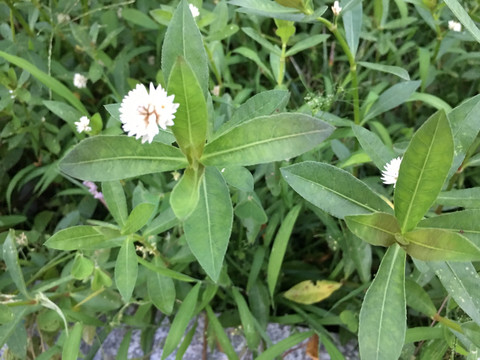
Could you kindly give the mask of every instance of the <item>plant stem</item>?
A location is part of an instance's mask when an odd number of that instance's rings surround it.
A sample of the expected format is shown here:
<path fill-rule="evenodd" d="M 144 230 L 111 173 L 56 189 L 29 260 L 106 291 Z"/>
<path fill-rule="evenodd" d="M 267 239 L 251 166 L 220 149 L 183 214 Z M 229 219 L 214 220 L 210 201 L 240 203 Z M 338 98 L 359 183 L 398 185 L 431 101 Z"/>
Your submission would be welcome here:
<path fill-rule="evenodd" d="M 360 106 L 358 87 L 357 69 L 356 64 L 355 57 L 352 53 L 346 41 L 342 35 L 339 31 L 336 25 L 325 19 L 321 17 L 317 18 L 317 20 L 324 24 L 333 34 L 336 38 L 339 44 L 342 48 L 348 59 L 350 67 L 350 71 L 352 86 L 354 113 L 354 123 L 358 125 L 361 123 Z"/>
<path fill-rule="evenodd" d="M 277 81 L 277 85 L 280 87 L 282 85 L 284 76 L 285 66 L 285 62 L 286 46 L 287 44 L 282 42 L 282 52 L 280 58 L 279 69 Z"/>

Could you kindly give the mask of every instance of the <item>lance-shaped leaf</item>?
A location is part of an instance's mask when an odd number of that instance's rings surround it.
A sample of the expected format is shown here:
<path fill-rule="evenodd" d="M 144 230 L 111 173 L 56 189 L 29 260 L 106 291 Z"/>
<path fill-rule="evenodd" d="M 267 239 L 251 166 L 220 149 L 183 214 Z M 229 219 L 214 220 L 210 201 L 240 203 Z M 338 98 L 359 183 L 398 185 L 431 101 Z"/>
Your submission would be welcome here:
<path fill-rule="evenodd" d="M 358 3 L 348 9 L 344 9 L 341 14 L 345 30 L 346 40 L 352 54 L 355 57 L 358 48 L 361 29 L 362 23 L 363 9 L 361 0 Z M 341 5 L 344 6 L 345 2 Z"/>
<path fill-rule="evenodd" d="M 288 299 L 295 302 L 305 304 L 311 304 L 319 302 L 329 297 L 332 293 L 340 288 L 342 284 L 337 282 L 325 280 L 317 281 L 306 280 L 299 283 L 295 285 L 285 292 L 283 296 Z"/>
<path fill-rule="evenodd" d="M 223 264 L 223 260 L 227 249 L 231 231 L 233 219 L 233 211 L 228 188 L 223 178 L 218 170 L 212 167 L 206 167 L 203 180 L 200 186 L 200 195 L 197 206 L 193 212 L 185 221 L 184 228 L 186 239 L 190 249 L 206 273 L 215 281 L 217 281 Z"/>
<path fill-rule="evenodd" d="M 205 98 L 202 94 L 202 90 L 193 71 L 183 57 L 178 57 L 172 69 L 168 85 L 168 94 L 175 94 L 175 102 L 179 104 L 178 110 L 175 115 L 174 124 L 171 128 L 179 145 L 183 152 L 189 158 L 198 159 L 201 155 L 205 144 L 207 128 L 207 107 Z"/>
<path fill-rule="evenodd" d="M 405 271 L 405 252 L 397 245 L 393 245 L 387 251 L 382 261 L 376 277 L 370 286 L 365 296 L 360 313 L 359 324 L 359 335 L 360 355 L 362 359 L 377 360 L 397 360 L 400 356 L 404 342 L 406 327 Z"/>
<path fill-rule="evenodd" d="M 135 247 L 132 240 L 127 238 L 123 243 L 118 254 L 115 266 L 115 282 L 124 302 L 129 302 L 136 284 L 138 272 L 138 265 Z"/>
<path fill-rule="evenodd" d="M 155 209 L 155 205 L 150 203 L 140 203 L 133 209 L 124 225 L 122 229 L 122 234 L 130 234 L 134 233 L 139 230 L 148 222 L 152 215 Z"/>
<path fill-rule="evenodd" d="M 480 323 L 480 277 L 472 263 L 439 262 L 429 262 L 428 264 L 430 268 L 434 270 L 438 278 L 450 295 L 461 308 L 478 324 Z"/>
<path fill-rule="evenodd" d="M 395 235 L 401 232 L 396 218 L 392 215 L 385 213 L 377 212 L 372 214 L 348 216 L 344 218 L 351 232 L 366 242 L 374 245 L 378 245 L 387 247 L 395 243 Z"/>
<path fill-rule="evenodd" d="M 160 143 L 143 144 L 134 138 L 125 136 L 95 136 L 82 141 L 62 159 L 59 166 L 62 171 L 68 175 L 84 180 L 99 181 L 108 181 L 119 180 L 152 173 L 170 171 L 186 167 L 188 163 L 186 158 L 178 148 Z"/>
<path fill-rule="evenodd" d="M 349 173 L 329 164 L 308 161 L 282 168 L 281 171 L 284 178 L 293 189 L 308 201 L 316 206 L 332 215 L 342 219 L 346 216 L 351 215 L 366 214 L 379 211 L 388 213 L 392 211 L 385 201 L 384 201 L 366 185 Z"/>
<path fill-rule="evenodd" d="M 448 121 L 444 112 L 439 111 L 428 119 L 414 135 L 406 151 L 401 164 L 395 191 L 395 214 L 399 222 L 402 233 L 412 230 L 418 223 L 433 203 L 441 190 L 451 165 L 453 157 L 453 138 Z"/>
<path fill-rule="evenodd" d="M 469 208 L 480 208 L 480 187 L 473 187 L 475 188 L 460 189 L 456 189 L 448 191 L 441 192 L 436 199 L 436 203 L 442 205 L 447 206 Z"/>
<path fill-rule="evenodd" d="M 207 98 L 208 84 L 208 63 L 202 36 L 190 11 L 188 1 L 182 0 L 177 7 L 170 22 L 165 35 L 162 51 L 162 68 L 165 79 L 169 79 L 175 62 L 179 56 L 182 56 L 192 69 L 197 79 L 204 98 Z M 171 87 L 169 82 L 168 87 Z"/>
<path fill-rule="evenodd" d="M 297 156 L 313 148 L 324 140 L 332 133 L 334 128 L 330 125 L 322 121 L 307 115 L 294 113 L 283 113 L 274 115 L 258 117 L 248 121 L 244 122 L 206 145 L 201 162 L 206 165 L 220 166 L 235 165 L 240 165 L 244 166 L 283 160 Z"/>
<path fill-rule="evenodd" d="M 436 229 L 418 228 L 403 235 L 408 244 L 405 248 L 408 254 L 420 260 L 429 261 L 471 261 L 480 260 L 480 248 L 467 238 L 458 233 L 449 231 L 444 229 Z"/>
<path fill-rule="evenodd" d="M 183 220 L 187 218 L 194 210 L 197 206 L 199 198 L 199 189 L 204 171 L 204 167 L 197 169 L 195 169 L 188 167 L 181 178 L 172 191 L 170 199 L 170 204 L 173 211 L 178 219 Z"/>
<path fill-rule="evenodd" d="M 475 244 L 480 247 L 480 209 L 470 209 L 472 210 L 467 210 L 448 213 L 424 219 L 418 225 L 418 227 L 425 228 L 441 228 L 456 232 L 470 239 Z"/>
<path fill-rule="evenodd" d="M 113 217 L 117 224 L 123 227 L 128 217 L 128 211 L 126 199 L 124 191 L 122 186 L 119 181 L 111 181 L 107 182 L 102 182 L 102 192 L 109 211 Z"/>
<path fill-rule="evenodd" d="M 396 156 L 395 152 L 384 144 L 381 140 L 375 133 L 368 130 L 360 126 L 356 125 L 352 125 L 352 129 L 363 150 L 365 151 L 372 160 L 375 165 L 378 169 L 383 170 L 384 166 L 389 162 Z"/>
<path fill-rule="evenodd" d="M 147 287 L 149 296 L 155 306 L 162 312 L 168 315 L 172 313 L 175 302 L 176 294 L 175 286 L 172 278 L 161 274 L 155 271 L 149 274 L 147 278 Z M 155 257 L 154 262 L 156 266 L 164 266 L 162 262 L 159 257 Z"/>
<path fill-rule="evenodd" d="M 24 279 L 22 270 L 19 264 L 18 251 L 15 245 L 15 231 L 12 229 L 10 229 L 8 234 L 3 245 L 3 259 L 7 267 L 7 270 L 12 280 L 18 289 L 24 296 L 28 298 L 29 296 Z"/>
<path fill-rule="evenodd" d="M 53 249 L 66 251 L 73 250 L 81 250 L 102 249 L 120 246 L 125 238 L 120 232 L 119 230 L 107 227 L 99 226 L 94 226 L 80 225 L 61 230 L 48 239 L 44 244 L 46 246 Z"/>

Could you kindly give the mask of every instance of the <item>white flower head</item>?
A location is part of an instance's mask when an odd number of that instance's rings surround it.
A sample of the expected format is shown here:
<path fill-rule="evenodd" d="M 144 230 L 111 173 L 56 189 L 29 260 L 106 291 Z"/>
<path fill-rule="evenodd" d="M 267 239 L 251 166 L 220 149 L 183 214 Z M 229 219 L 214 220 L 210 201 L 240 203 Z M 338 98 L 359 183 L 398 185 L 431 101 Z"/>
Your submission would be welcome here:
<path fill-rule="evenodd" d="M 340 6 L 339 1 L 335 1 L 333 6 L 331 7 L 332 13 L 333 11 L 334 16 L 339 16 L 340 13 L 342 9 Z"/>
<path fill-rule="evenodd" d="M 139 84 L 123 98 L 120 108 L 120 119 L 123 124 L 123 130 L 128 133 L 128 136 L 136 136 L 136 139 L 142 138 L 142 144 L 147 141 L 151 143 L 155 135 L 159 134 L 159 127 L 166 130 L 167 126 L 173 126 L 174 115 L 180 104 L 173 103 L 174 95 L 168 96 L 166 91 L 159 84 L 157 88 L 150 82 L 149 93 L 143 84 Z"/>
<path fill-rule="evenodd" d="M 384 170 L 382 172 L 382 176 L 381 178 L 384 184 L 393 184 L 395 188 L 395 186 L 398 178 L 400 165 L 402 161 L 403 157 L 398 157 L 393 159 L 388 163 L 384 166 Z"/>
<path fill-rule="evenodd" d="M 68 14 L 59 13 L 58 15 L 57 13 L 57 22 L 60 24 L 64 23 L 69 22 L 71 18 L 70 17 Z"/>
<path fill-rule="evenodd" d="M 448 26 L 449 30 L 451 30 L 457 32 L 461 32 L 462 30 L 462 25 L 458 22 L 453 20 L 449 20 L 451 21 L 448 21 Z"/>
<path fill-rule="evenodd" d="M 75 124 L 77 128 L 77 132 L 79 133 L 91 131 L 93 129 L 89 126 L 90 124 L 90 120 L 88 117 L 84 116 L 83 116 L 78 120 L 80 121 L 73 123 Z"/>
<path fill-rule="evenodd" d="M 81 74 L 77 73 L 74 74 L 73 82 L 74 86 L 80 89 L 82 88 L 86 88 L 87 84 L 88 78 Z"/>
<path fill-rule="evenodd" d="M 200 14 L 199 10 L 195 5 L 191 4 L 189 4 L 189 8 L 191 12 L 193 17 L 195 18 L 199 16 Z"/>

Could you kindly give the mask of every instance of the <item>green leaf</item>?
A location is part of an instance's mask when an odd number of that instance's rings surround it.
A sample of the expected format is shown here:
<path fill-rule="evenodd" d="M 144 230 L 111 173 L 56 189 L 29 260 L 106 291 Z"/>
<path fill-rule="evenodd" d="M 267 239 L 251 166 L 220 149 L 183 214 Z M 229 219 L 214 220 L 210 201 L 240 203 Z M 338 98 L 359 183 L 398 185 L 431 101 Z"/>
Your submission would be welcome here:
<path fill-rule="evenodd" d="M 397 66 L 383 65 L 383 64 L 367 62 L 359 61 L 357 64 L 366 68 L 386 73 L 389 73 L 399 77 L 404 80 L 409 81 L 410 77 L 408 71 L 402 68 Z"/>
<path fill-rule="evenodd" d="M 246 302 L 244 298 L 236 287 L 232 287 L 233 298 L 237 306 L 245 337 L 246 338 L 248 347 L 252 350 L 256 350 L 260 342 L 260 337 L 258 333 L 255 328 L 255 319 L 250 311 Z"/>
<path fill-rule="evenodd" d="M 275 238 L 270 255 L 268 263 L 267 280 L 269 290 L 272 300 L 278 279 L 280 273 L 281 267 L 290 237 L 292 233 L 295 222 L 301 209 L 301 203 L 292 208 L 285 217 Z"/>
<path fill-rule="evenodd" d="M 39 307 L 36 308 L 31 306 L 21 306 L 23 307 L 13 308 L 11 310 L 14 316 L 13 320 L 1 326 L 0 327 L 0 344 L 2 347 L 15 332 L 18 327 L 23 326 L 24 318 L 31 312 L 39 309 Z"/>
<path fill-rule="evenodd" d="M 53 249 L 66 251 L 75 250 L 89 250 L 110 248 L 120 246 L 125 238 L 120 232 L 119 230 L 101 226 L 94 226 L 80 225 L 61 230 L 48 239 L 44 244 L 46 246 Z"/>
<path fill-rule="evenodd" d="M 206 139 L 207 125 L 207 105 L 200 86 L 192 69 L 183 57 L 178 57 L 171 71 L 168 86 L 168 94 L 175 94 L 175 102 L 180 105 L 175 115 L 174 125 L 171 128 L 180 147 L 185 155 L 190 159 L 198 159 L 202 154 Z"/>
<path fill-rule="evenodd" d="M 165 35 L 162 51 L 162 69 L 165 79 L 169 79 L 173 68 L 179 56 L 183 57 L 194 73 L 205 99 L 207 98 L 209 75 L 207 57 L 204 46 L 202 36 L 190 11 L 188 1 L 182 0 L 177 7 L 170 22 Z M 169 88 L 172 85 L 168 84 Z"/>
<path fill-rule="evenodd" d="M 406 300 L 409 307 L 426 315 L 433 318 L 437 312 L 437 310 L 430 297 L 424 289 L 418 284 L 414 280 L 407 279 L 405 284 L 406 294 Z"/>
<path fill-rule="evenodd" d="M 14 314 L 8 305 L 0 304 L 0 325 L 2 325 L 8 323 L 13 320 L 14 320 Z"/>
<path fill-rule="evenodd" d="M 453 109 L 447 116 L 451 125 L 454 142 L 454 159 L 449 173 L 449 177 L 453 175 L 459 168 L 461 166 L 467 152 L 479 133 L 480 129 L 480 122 L 478 119 L 478 115 L 480 112 L 480 95 L 477 95 Z"/>
<path fill-rule="evenodd" d="M 404 234 L 404 238 L 409 243 L 405 247 L 406 252 L 413 257 L 425 261 L 471 261 L 480 260 L 480 248 L 468 239 L 458 233 L 449 231 L 444 229 L 426 229 L 419 228 Z"/>
<path fill-rule="evenodd" d="M 209 322 L 209 326 L 211 326 L 220 346 L 222 350 L 227 356 L 229 360 L 240 360 L 234 349 L 220 322 L 209 305 L 206 306 L 206 311 L 208 318 Z"/>
<path fill-rule="evenodd" d="M 284 178 L 293 189 L 308 201 L 321 209 L 334 216 L 342 219 L 346 216 L 351 215 L 366 214 L 378 211 L 390 213 L 391 209 L 383 200 L 366 185 L 349 173 L 332 165 L 307 161 L 282 168 L 281 171 Z"/>
<path fill-rule="evenodd" d="M 362 283 L 366 283 L 370 281 L 371 277 L 372 259 L 372 251 L 371 246 L 367 242 L 363 241 L 358 237 L 349 231 L 348 231 L 345 238 L 345 260 L 351 259 L 355 266 L 358 274 Z"/>
<path fill-rule="evenodd" d="M 230 120 L 223 124 L 214 135 L 214 138 L 217 138 L 234 127 L 245 121 L 256 117 L 270 115 L 277 111 L 283 111 L 290 98 L 290 93 L 285 90 L 269 90 L 257 94 L 250 98 L 243 104 L 239 108 L 235 110 Z"/>
<path fill-rule="evenodd" d="M 151 221 L 151 222 L 143 232 L 144 236 L 152 235 L 156 235 L 168 230 L 176 226 L 179 222 L 173 211 L 171 207 L 169 207 L 162 211 L 158 217 Z"/>
<path fill-rule="evenodd" d="M 38 80 L 55 93 L 69 102 L 73 106 L 83 115 L 88 115 L 88 112 L 80 100 L 63 84 L 56 79 L 50 76 L 23 58 L 0 51 L 0 56 L 4 58 L 8 61 L 17 66 L 27 71 L 31 74 Z"/>
<path fill-rule="evenodd" d="M 384 166 L 389 162 L 396 156 L 394 151 L 390 148 L 385 145 L 375 133 L 368 130 L 360 126 L 356 125 L 352 125 L 352 129 L 363 150 L 367 153 L 372 160 L 375 165 L 378 169 L 383 170 Z"/>
<path fill-rule="evenodd" d="M 84 180 L 99 181 L 111 181 L 124 179 L 152 173 L 170 171 L 186 167 L 187 160 L 178 148 L 160 143 L 144 144 L 134 138 L 125 136 L 95 136 L 82 141 L 60 161 L 60 170 L 71 176 Z"/>
<path fill-rule="evenodd" d="M 294 45 L 287 51 L 286 50 L 285 56 L 292 56 L 302 51 L 313 47 L 327 40 L 329 36 L 330 35 L 322 34 L 317 34 L 310 36 L 298 42 Z"/>
<path fill-rule="evenodd" d="M 480 43 L 480 31 L 463 6 L 456 0 L 445 0 L 445 3 L 462 24 L 469 33 L 473 36 L 476 41 Z"/>
<path fill-rule="evenodd" d="M 424 93 L 414 92 L 410 97 L 407 102 L 415 102 L 419 101 L 431 106 L 438 110 L 443 110 L 447 113 L 451 111 L 452 111 L 452 109 L 450 105 L 439 97 L 430 94 Z"/>
<path fill-rule="evenodd" d="M 3 250 L 2 255 L 9 274 L 16 287 L 21 294 L 28 298 L 30 297 L 27 290 L 24 279 L 22 270 L 19 264 L 18 253 L 15 243 L 15 231 L 12 229 L 10 229 L 6 238 L 3 244 Z"/>
<path fill-rule="evenodd" d="M 94 269 L 94 265 L 92 261 L 89 259 L 85 257 L 80 253 L 77 253 L 71 271 L 72 276 L 76 279 L 79 280 L 83 280 L 89 277 L 92 273 Z"/>
<path fill-rule="evenodd" d="M 109 211 L 112 216 L 119 226 L 123 228 L 128 217 L 128 212 L 126 199 L 122 184 L 118 181 L 111 181 L 107 182 L 102 182 L 102 192 Z"/>
<path fill-rule="evenodd" d="M 175 186 L 172 191 L 170 199 L 170 204 L 176 217 L 181 220 L 184 220 L 190 216 L 197 206 L 200 195 L 200 185 L 203 178 L 204 168 L 195 169 L 188 167 L 179 181 Z"/>
<path fill-rule="evenodd" d="M 173 321 L 166 339 L 164 345 L 161 359 L 163 360 L 175 350 L 184 334 L 189 322 L 193 317 L 194 315 L 200 287 L 202 283 L 197 283 L 189 292 L 180 306 Z"/>
<path fill-rule="evenodd" d="M 80 343 L 81 343 L 83 328 L 83 323 L 76 322 L 74 326 L 72 331 L 68 335 L 63 345 L 62 356 L 62 360 L 77 360 L 79 357 Z"/>
<path fill-rule="evenodd" d="M 475 188 L 461 189 L 456 189 L 448 191 L 441 192 L 436 199 L 436 203 L 441 205 L 448 206 L 456 207 L 473 208 L 480 208 L 480 187 L 473 187 Z"/>
<path fill-rule="evenodd" d="M 294 348 L 298 344 L 305 340 L 314 335 L 314 331 L 308 331 L 304 332 L 298 333 L 293 334 L 271 346 L 258 356 L 254 359 L 259 360 L 268 360 L 273 359 L 284 354 L 288 350 Z"/>
<path fill-rule="evenodd" d="M 206 167 L 204 178 L 200 186 L 200 197 L 197 206 L 191 215 L 185 220 L 184 229 L 187 243 L 191 251 L 207 274 L 211 277 L 213 281 L 217 281 L 220 275 L 231 232 L 233 219 L 233 211 L 228 188 L 223 178 L 218 170 L 212 167 Z"/>
<path fill-rule="evenodd" d="M 182 273 L 172 270 L 166 267 L 161 262 L 155 261 L 155 265 L 142 258 L 137 256 L 137 261 L 143 266 L 152 271 L 164 276 L 181 281 L 188 282 L 194 282 L 198 280 L 191 277 Z"/>
<path fill-rule="evenodd" d="M 442 188 L 453 159 L 453 142 L 452 135 L 448 121 L 444 112 L 439 111 L 427 120 L 414 135 L 405 153 L 401 164 L 394 197 L 395 213 L 400 225 L 402 233 L 412 230 L 418 223 L 434 202 Z"/>
<path fill-rule="evenodd" d="M 141 11 L 136 9 L 126 7 L 122 9 L 122 18 L 127 21 L 145 28 L 155 30 L 159 30 L 159 25 L 154 21 L 147 15 Z"/>
<path fill-rule="evenodd" d="M 136 232 L 142 228 L 149 220 L 151 218 L 156 207 L 154 204 L 148 203 L 140 203 L 134 208 L 128 217 L 122 229 L 121 234 L 132 234 Z"/>
<path fill-rule="evenodd" d="M 351 232 L 366 242 L 375 245 L 383 246 L 387 247 L 395 243 L 395 234 L 400 233 L 400 228 L 396 218 L 392 215 L 385 213 L 377 212 L 372 214 L 362 215 L 346 216 L 345 219 L 347 225 Z"/>
<path fill-rule="evenodd" d="M 52 101 L 44 100 L 43 103 L 49 110 L 70 125 L 71 129 L 76 132 L 76 126 L 74 123 L 78 121 L 83 114 L 82 112 L 71 106 L 63 102 L 57 101 Z"/>
<path fill-rule="evenodd" d="M 119 251 L 115 265 L 115 282 L 124 302 L 127 303 L 129 302 L 136 284 L 138 272 L 138 265 L 135 247 L 131 239 L 127 238 L 124 241 Z"/>
<path fill-rule="evenodd" d="M 271 80 L 272 80 L 273 82 L 274 78 L 270 70 L 260 58 L 257 52 L 249 48 L 241 46 L 234 49 L 233 52 L 237 53 L 251 60 L 261 69 L 261 73 Z"/>
<path fill-rule="evenodd" d="M 149 274 L 147 278 L 147 284 L 148 294 L 150 299 L 157 308 L 164 314 L 169 315 L 172 313 L 175 302 L 176 296 L 176 292 L 174 283 L 171 277 L 166 276 L 159 273 L 155 271 L 153 274 Z M 161 262 L 159 257 L 155 257 L 154 260 L 156 266 L 162 266 Z"/>
<path fill-rule="evenodd" d="M 365 122 L 376 117 L 377 116 L 402 104 L 407 101 L 412 94 L 417 90 L 420 85 L 421 81 L 406 81 L 394 85 L 381 94 L 377 100 L 369 110 L 369 111 L 365 116 L 363 120 Z"/>
<path fill-rule="evenodd" d="M 397 245 L 393 245 L 387 251 L 382 261 L 377 274 L 365 296 L 360 313 L 359 326 L 359 339 L 360 355 L 362 359 L 377 360 L 397 360 L 400 356 L 404 341 L 406 329 L 405 271 L 405 252 Z"/>
<path fill-rule="evenodd" d="M 238 166 L 227 166 L 220 170 L 224 179 L 229 185 L 234 187 L 245 192 L 252 192 L 254 189 L 254 180 L 252 175 L 250 171 L 244 167 Z"/>
<path fill-rule="evenodd" d="M 201 161 L 203 164 L 216 166 L 239 165 L 244 166 L 283 160 L 299 155 L 310 150 L 328 137 L 333 131 L 333 127 L 322 121 L 304 114 L 285 113 L 275 115 L 258 117 L 248 121 L 244 122 L 206 145 Z"/>
<path fill-rule="evenodd" d="M 362 2 L 360 0 L 356 5 L 349 8 L 348 10 L 344 9 L 341 13 L 342 18 L 344 27 L 346 40 L 349 47 L 351 53 L 355 57 L 358 47 L 361 29 L 362 24 L 363 14 Z"/>
<path fill-rule="evenodd" d="M 478 324 L 480 324 L 480 277 L 475 268 L 471 263 L 441 262 L 429 262 L 428 264 L 430 268 L 434 270 L 437 276 L 449 294 L 468 316 Z"/>
<path fill-rule="evenodd" d="M 277 56 L 281 56 L 281 51 L 279 47 L 274 45 L 273 45 L 254 29 L 250 27 L 242 27 L 241 30 L 251 38 L 260 44 L 265 49 L 272 53 L 276 54 Z"/>

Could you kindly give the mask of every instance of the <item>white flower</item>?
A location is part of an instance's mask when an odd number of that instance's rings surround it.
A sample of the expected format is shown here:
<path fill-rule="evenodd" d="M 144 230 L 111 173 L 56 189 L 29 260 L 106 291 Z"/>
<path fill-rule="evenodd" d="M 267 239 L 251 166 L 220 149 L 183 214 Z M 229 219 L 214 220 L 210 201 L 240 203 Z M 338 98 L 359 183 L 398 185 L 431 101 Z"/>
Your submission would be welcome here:
<path fill-rule="evenodd" d="M 90 124 L 90 120 L 88 117 L 84 116 L 83 116 L 78 120 L 80 121 L 73 123 L 75 124 L 77 128 L 77 132 L 80 133 L 90 131 L 93 129 L 89 126 Z"/>
<path fill-rule="evenodd" d="M 155 56 L 151 55 L 152 56 L 148 56 L 147 60 L 149 65 L 154 66 L 155 64 L 156 59 Z"/>
<path fill-rule="evenodd" d="M 400 165 L 402 161 L 403 157 L 398 157 L 393 159 L 388 163 L 384 166 L 384 170 L 382 172 L 382 176 L 381 178 L 384 184 L 393 184 L 395 188 L 398 177 Z"/>
<path fill-rule="evenodd" d="M 78 88 L 86 88 L 87 82 L 88 81 L 87 77 L 83 76 L 82 74 L 76 73 L 74 75 L 73 82 L 74 86 Z"/>
<path fill-rule="evenodd" d="M 199 16 L 200 14 L 199 10 L 195 5 L 191 4 L 189 4 L 189 8 L 191 12 L 193 17 L 195 18 Z"/>
<path fill-rule="evenodd" d="M 69 21 L 70 21 L 70 16 L 67 14 L 60 13 L 58 14 L 57 15 L 57 22 L 60 24 L 65 23 Z"/>
<path fill-rule="evenodd" d="M 148 142 L 151 143 L 155 135 L 159 133 L 158 126 L 165 130 L 169 126 L 174 125 L 174 115 L 178 108 L 179 104 L 173 103 L 174 95 L 167 96 L 167 92 L 159 85 L 156 89 L 152 83 L 150 83 L 149 93 L 144 85 L 139 84 L 123 98 L 120 108 L 120 119 L 123 124 L 124 131 L 128 133 L 128 136 L 136 136 L 136 139 L 142 138 L 142 143 Z"/>
<path fill-rule="evenodd" d="M 461 32 L 462 30 L 462 25 L 458 22 L 453 20 L 449 20 L 451 21 L 448 21 L 448 28 L 453 31 L 457 32 Z"/>
<path fill-rule="evenodd" d="M 340 13 L 342 9 L 339 4 L 339 1 L 335 1 L 333 6 L 331 8 L 332 11 L 335 16 L 338 16 Z"/>

